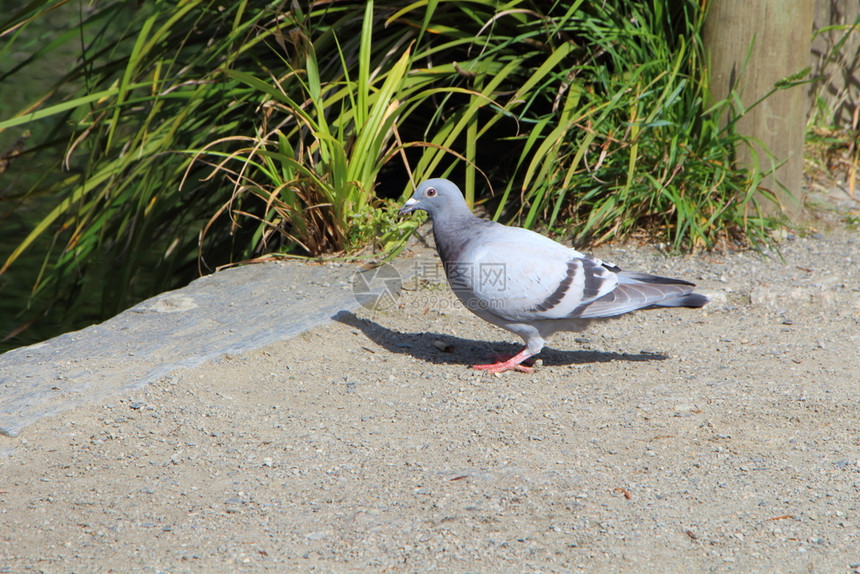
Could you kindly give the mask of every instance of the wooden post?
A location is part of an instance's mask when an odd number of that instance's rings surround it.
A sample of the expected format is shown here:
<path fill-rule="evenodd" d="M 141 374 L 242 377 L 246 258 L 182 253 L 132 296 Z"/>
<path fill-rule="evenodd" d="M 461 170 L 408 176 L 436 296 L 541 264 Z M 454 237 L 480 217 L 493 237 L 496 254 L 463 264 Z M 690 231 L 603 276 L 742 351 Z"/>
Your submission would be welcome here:
<path fill-rule="evenodd" d="M 813 16 L 813 0 L 750 0 L 743 2 L 724 0 L 710 0 L 704 30 L 704 43 L 710 59 L 711 93 L 715 101 L 725 99 L 733 87 L 738 89 L 743 107 L 748 107 L 771 90 L 777 83 L 809 66 Z M 776 92 L 739 120 L 736 128 L 740 134 L 760 140 L 773 156 L 776 164 L 785 162 L 772 177 L 765 180 L 762 186 L 776 194 L 778 204 L 761 203 L 771 213 L 783 210 L 791 217 L 797 217 L 803 209 L 803 156 L 806 115 L 809 108 L 808 90 L 800 86 Z M 754 161 L 753 152 L 745 146 L 738 146 L 737 159 L 740 166 L 752 167 Z M 760 146 L 754 146 L 761 171 L 769 170 L 772 166 L 769 156 Z M 788 190 L 783 192 L 777 181 Z"/>

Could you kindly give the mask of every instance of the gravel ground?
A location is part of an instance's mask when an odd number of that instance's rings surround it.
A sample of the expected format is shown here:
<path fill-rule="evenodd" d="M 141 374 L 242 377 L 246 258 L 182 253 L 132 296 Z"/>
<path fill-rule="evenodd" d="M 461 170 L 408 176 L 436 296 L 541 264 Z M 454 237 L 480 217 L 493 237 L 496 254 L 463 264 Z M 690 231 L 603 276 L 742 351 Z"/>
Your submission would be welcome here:
<path fill-rule="evenodd" d="M 492 354 L 518 350 L 519 340 L 469 314 L 442 285 L 415 283 L 387 308 L 341 314 L 336 321 L 284 342 L 179 372 L 139 391 L 38 421 L 15 438 L 0 436 L 0 572 L 221 572 L 230 570 L 424 572 L 860 572 L 860 233 L 839 229 L 783 242 L 782 259 L 743 252 L 666 259 L 650 247 L 606 248 L 595 253 L 627 268 L 692 279 L 714 300 L 702 310 L 668 309 L 641 312 L 552 338 L 535 373 L 486 374 L 466 367 Z"/>

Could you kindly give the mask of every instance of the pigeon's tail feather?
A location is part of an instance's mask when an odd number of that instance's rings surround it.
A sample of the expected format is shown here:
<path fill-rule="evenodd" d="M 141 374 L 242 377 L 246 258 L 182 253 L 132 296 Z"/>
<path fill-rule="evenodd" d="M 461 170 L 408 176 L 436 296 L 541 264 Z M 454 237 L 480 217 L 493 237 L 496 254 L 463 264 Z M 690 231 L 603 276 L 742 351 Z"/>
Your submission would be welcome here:
<path fill-rule="evenodd" d="M 707 296 L 697 293 L 688 293 L 688 294 L 680 296 L 655 304 L 655 306 L 668 307 L 678 307 L 701 308 L 711 300 Z"/>
<path fill-rule="evenodd" d="M 666 284 L 638 282 L 622 282 L 611 292 L 574 312 L 576 318 L 595 318 L 612 317 L 636 310 L 654 306 L 673 307 L 701 307 L 709 301 L 707 297 L 692 292 L 692 285 L 687 283 L 677 283 Z"/>
<path fill-rule="evenodd" d="M 616 274 L 620 283 L 642 283 L 666 285 L 678 285 L 695 286 L 694 284 L 684 280 L 664 277 L 642 273 L 627 271 L 621 271 Z"/>

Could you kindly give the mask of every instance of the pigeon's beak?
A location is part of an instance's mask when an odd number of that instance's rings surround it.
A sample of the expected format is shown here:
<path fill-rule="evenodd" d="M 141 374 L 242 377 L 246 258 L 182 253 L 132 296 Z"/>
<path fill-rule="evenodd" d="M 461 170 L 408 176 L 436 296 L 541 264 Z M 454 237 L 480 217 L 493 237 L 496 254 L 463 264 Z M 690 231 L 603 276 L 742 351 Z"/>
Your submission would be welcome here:
<path fill-rule="evenodd" d="M 413 211 L 414 211 L 415 207 L 418 202 L 418 200 L 414 198 L 411 198 L 399 209 L 398 214 L 402 216 Z"/>

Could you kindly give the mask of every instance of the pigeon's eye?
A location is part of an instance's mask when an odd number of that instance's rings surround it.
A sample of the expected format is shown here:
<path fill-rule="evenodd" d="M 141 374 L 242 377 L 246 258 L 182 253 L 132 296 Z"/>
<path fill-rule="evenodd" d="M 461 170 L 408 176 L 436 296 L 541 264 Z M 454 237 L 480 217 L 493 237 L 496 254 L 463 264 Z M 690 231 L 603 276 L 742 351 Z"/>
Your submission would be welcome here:
<path fill-rule="evenodd" d="M 437 191 L 436 189 L 431 187 L 432 188 L 428 188 L 425 192 L 425 196 L 428 197 L 433 197 L 437 195 Z"/>

